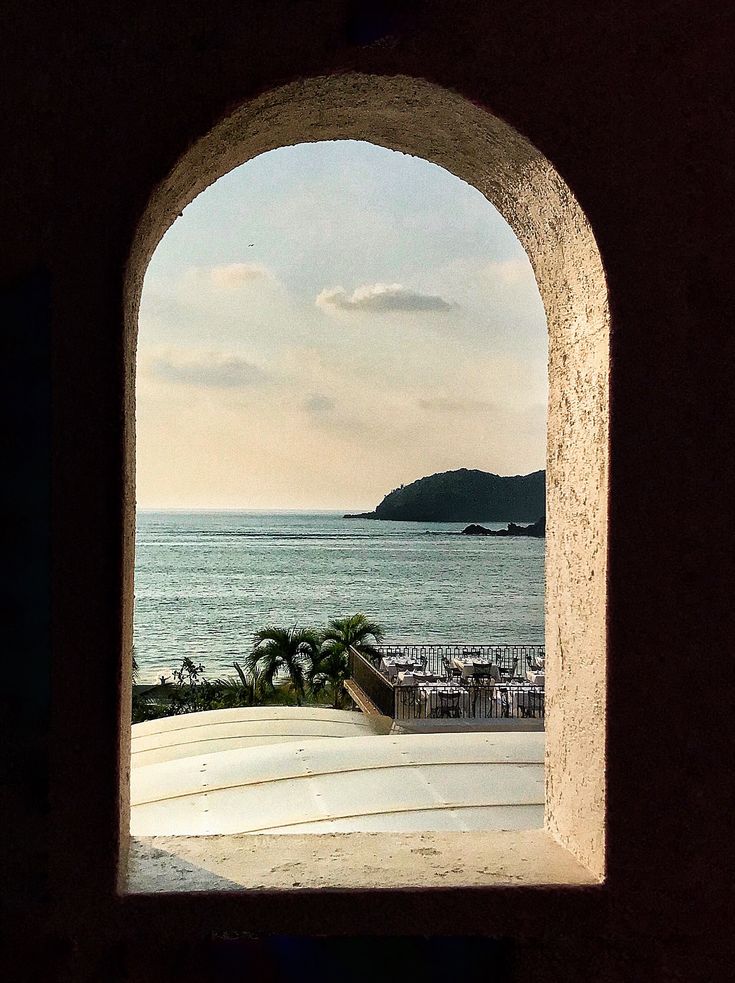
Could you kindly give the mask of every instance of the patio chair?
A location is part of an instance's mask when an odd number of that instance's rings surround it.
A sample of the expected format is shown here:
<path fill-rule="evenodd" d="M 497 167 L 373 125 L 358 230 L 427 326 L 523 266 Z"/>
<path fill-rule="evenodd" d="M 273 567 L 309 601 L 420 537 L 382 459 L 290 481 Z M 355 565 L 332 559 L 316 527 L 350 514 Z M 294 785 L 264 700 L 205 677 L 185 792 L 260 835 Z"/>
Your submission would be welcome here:
<path fill-rule="evenodd" d="M 482 702 L 480 716 L 488 716 L 488 700 L 492 701 L 495 680 L 491 676 L 477 673 L 462 681 L 462 685 L 466 688 L 471 696 L 471 707 L 470 712 L 472 717 L 476 717 L 478 701 L 482 693 L 486 712 L 482 713 Z"/>
<path fill-rule="evenodd" d="M 421 716 L 421 709 L 422 707 L 418 687 L 414 686 L 398 686 L 396 689 L 396 717 L 399 719 L 413 719 Z"/>
<path fill-rule="evenodd" d="M 460 707 L 461 693 L 445 693 L 437 692 L 438 701 L 438 705 L 432 709 L 431 716 L 445 718 L 458 718 L 461 716 Z"/>
<path fill-rule="evenodd" d="M 531 691 L 525 695 L 524 701 L 519 700 L 518 705 L 522 717 L 527 718 L 534 718 L 538 715 L 544 717 L 544 709 L 545 695 L 543 691 Z"/>
<path fill-rule="evenodd" d="M 512 664 L 510 669 L 500 669 L 501 675 L 505 678 L 511 679 L 516 678 L 516 675 L 519 662 L 519 658 L 517 656 L 513 658 Z"/>

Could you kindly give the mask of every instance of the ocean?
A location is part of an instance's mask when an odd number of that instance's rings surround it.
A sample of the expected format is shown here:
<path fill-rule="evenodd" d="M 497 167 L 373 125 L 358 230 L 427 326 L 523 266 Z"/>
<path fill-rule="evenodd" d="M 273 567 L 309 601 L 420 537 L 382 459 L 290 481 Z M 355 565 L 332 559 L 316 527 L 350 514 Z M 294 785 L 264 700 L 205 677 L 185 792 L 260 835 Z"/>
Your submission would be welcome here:
<path fill-rule="evenodd" d="M 544 539 L 467 537 L 456 535 L 467 523 L 416 523 L 345 519 L 342 512 L 170 511 L 140 511 L 137 516 L 134 639 L 140 682 L 156 681 L 161 674 L 169 676 L 186 655 L 204 665 L 206 677 L 234 676 L 233 660 L 242 661 L 250 649 L 254 632 L 265 625 L 323 628 L 329 619 L 361 612 L 384 626 L 388 643 L 541 644 L 544 640 Z M 504 528 L 505 523 L 482 523 L 491 529 Z"/>

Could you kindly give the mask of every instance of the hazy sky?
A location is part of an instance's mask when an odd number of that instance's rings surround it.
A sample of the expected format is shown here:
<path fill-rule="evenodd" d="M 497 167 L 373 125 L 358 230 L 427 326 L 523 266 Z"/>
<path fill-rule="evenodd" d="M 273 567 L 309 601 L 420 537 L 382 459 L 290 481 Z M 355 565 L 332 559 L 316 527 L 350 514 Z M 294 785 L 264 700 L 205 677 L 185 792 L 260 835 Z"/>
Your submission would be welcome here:
<path fill-rule="evenodd" d="M 373 508 L 390 489 L 433 472 L 465 467 L 516 475 L 544 467 L 547 384 L 545 317 L 530 265 L 511 229 L 479 192 L 434 164 L 364 143 L 346 141 L 303 145 L 271 151 L 232 171 L 192 202 L 162 240 L 147 271 L 141 304 L 137 386 L 137 501 L 141 508 Z"/>

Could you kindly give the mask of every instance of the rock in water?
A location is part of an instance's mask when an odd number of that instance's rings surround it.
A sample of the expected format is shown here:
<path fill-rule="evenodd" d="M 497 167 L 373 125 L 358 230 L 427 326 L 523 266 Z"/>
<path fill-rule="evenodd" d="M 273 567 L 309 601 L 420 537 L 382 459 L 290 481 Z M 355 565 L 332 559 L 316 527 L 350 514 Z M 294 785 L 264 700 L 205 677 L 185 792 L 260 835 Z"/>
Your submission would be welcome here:
<path fill-rule="evenodd" d="M 478 524 L 471 524 L 461 531 L 463 535 L 496 536 L 504 537 L 507 536 L 513 536 L 534 537 L 541 538 L 545 536 L 545 515 L 532 524 L 527 526 L 521 526 L 511 522 L 505 530 L 490 530 Z"/>

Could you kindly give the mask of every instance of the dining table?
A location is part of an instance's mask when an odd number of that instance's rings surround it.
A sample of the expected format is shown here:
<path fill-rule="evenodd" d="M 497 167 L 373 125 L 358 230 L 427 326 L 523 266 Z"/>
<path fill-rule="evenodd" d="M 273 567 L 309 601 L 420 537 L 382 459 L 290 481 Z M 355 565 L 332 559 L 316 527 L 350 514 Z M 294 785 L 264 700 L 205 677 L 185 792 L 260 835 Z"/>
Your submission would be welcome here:
<path fill-rule="evenodd" d="M 473 656 L 464 656 L 452 658 L 450 664 L 453 668 L 460 671 L 463 679 L 478 675 L 486 675 L 494 677 L 496 679 L 500 679 L 500 672 L 497 666 L 485 660 L 478 659 Z"/>
<path fill-rule="evenodd" d="M 389 656 L 387 655 L 382 657 L 379 666 L 379 671 L 392 680 L 396 678 L 399 672 L 404 671 L 409 671 L 419 664 L 415 657 L 403 656 Z"/>
<path fill-rule="evenodd" d="M 428 683 L 419 684 L 418 690 L 422 713 L 421 715 L 427 717 L 438 716 L 446 711 L 446 707 L 455 704 L 461 717 L 471 717 L 472 698 L 467 688 L 460 685 L 444 682 Z"/>

